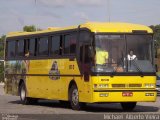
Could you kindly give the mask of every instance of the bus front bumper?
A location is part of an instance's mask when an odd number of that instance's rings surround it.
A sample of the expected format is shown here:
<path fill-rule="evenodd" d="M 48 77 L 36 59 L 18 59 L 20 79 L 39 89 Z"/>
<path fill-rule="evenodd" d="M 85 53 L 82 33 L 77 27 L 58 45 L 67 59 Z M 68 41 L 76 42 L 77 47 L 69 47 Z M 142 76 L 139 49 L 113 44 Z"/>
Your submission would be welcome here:
<path fill-rule="evenodd" d="M 155 90 L 94 90 L 93 95 L 93 103 L 96 102 L 154 102 L 156 101 L 157 91 Z"/>

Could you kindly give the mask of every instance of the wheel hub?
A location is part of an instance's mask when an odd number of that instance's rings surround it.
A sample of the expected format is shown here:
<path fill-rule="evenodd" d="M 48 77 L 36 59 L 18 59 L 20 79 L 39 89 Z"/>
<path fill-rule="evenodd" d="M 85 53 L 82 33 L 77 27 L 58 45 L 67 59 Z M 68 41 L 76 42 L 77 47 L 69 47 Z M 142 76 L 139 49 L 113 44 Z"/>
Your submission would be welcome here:
<path fill-rule="evenodd" d="M 74 105 L 77 105 L 78 103 L 79 98 L 78 97 L 78 90 L 76 89 L 74 89 L 72 93 L 72 101 Z"/>
<path fill-rule="evenodd" d="M 21 89 L 21 99 L 24 100 L 25 98 L 25 90 L 23 86 Z"/>

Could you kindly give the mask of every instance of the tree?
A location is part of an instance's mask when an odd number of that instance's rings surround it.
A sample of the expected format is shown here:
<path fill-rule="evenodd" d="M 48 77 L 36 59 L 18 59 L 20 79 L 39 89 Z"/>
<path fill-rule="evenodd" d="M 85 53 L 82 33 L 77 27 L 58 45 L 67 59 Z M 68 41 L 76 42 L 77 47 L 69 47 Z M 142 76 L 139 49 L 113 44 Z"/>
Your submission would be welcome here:
<path fill-rule="evenodd" d="M 4 59 L 4 41 L 6 36 L 4 35 L 2 35 L 0 39 L 0 59 Z"/>
<path fill-rule="evenodd" d="M 27 25 L 23 27 L 23 31 L 30 32 L 41 31 L 43 29 L 38 28 L 37 29 L 35 25 L 28 25 L 27 27 Z"/>
<path fill-rule="evenodd" d="M 3 60 L 4 58 L 4 41 L 6 36 L 4 35 L 2 35 L 0 39 L 0 60 Z M 4 81 L 4 61 L 0 61 L 0 82 L 3 81 Z"/>
<path fill-rule="evenodd" d="M 154 39 L 156 40 L 155 45 L 155 52 L 156 58 L 155 62 L 156 60 L 157 71 L 160 71 L 160 24 L 158 25 L 152 25 L 150 26 L 154 33 Z"/>
<path fill-rule="evenodd" d="M 160 24 L 158 25 L 152 25 L 150 26 L 154 33 L 154 38 L 156 41 L 156 47 L 159 48 L 160 48 Z"/>
<path fill-rule="evenodd" d="M 33 32 L 36 31 L 36 26 L 34 25 L 28 25 L 30 26 L 25 26 L 23 27 L 23 31 L 29 32 Z"/>

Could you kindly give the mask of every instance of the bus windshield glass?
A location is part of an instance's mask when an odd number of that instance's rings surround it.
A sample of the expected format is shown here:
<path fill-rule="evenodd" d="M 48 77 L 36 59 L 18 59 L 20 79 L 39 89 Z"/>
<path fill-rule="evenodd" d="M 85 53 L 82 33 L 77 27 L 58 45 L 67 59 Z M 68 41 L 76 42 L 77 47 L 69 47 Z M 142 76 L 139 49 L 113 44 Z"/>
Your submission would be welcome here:
<path fill-rule="evenodd" d="M 95 66 L 91 68 L 93 72 L 154 72 L 152 57 L 153 54 L 151 53 L 153 52 L 152 47 L 153 44 L 152 39 L 152 35 L 95 35 L 95 47 L 94 45 L 95 51 L 95 56 L 94 61 L 95 59 Z"/>

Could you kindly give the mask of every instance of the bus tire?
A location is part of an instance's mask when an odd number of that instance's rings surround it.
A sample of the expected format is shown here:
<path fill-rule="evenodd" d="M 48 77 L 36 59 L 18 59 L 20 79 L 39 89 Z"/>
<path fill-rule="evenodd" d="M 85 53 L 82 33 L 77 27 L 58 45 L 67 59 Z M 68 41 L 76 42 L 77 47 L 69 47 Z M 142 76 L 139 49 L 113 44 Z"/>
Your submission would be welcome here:
<path fill-rule="evenodd" d="M 85 107 L 85 103 L 83 103 L 79 102 L 79 95 L 77 86 L 74 84 L 73 84 L 70 89 L 69 92 L 69 97 L 70 105 L 73 110 L 80 110 Z"/>
<path fill-rule="evenodd" d="M 132 111 L 136 106 L 136 102 L 122 102 L 121 105 L 124 111 Z"/>
<path fill-rule="evenodd" d="M 22 104 L 26 105 L 30 104 L 34 104 L 37 103 L 38 99 L 34 98 L 30 98 L 26 96 L 27 90 L 26 91 L 26 87 L 23 81 L 20 86 L 19 92 L 21 103 L 22 101 Z"/>

